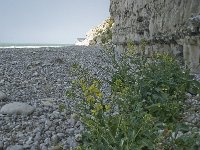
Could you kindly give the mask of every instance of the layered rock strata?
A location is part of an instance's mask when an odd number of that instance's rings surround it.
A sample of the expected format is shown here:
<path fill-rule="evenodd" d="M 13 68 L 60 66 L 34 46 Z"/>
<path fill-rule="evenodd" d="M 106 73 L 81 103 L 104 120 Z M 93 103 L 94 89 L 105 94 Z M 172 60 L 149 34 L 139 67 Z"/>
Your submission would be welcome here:
<path fill-rule="evenodd" d="M 177 55 L 181 56 L 183 54 L 186 63 L 191 69 L 195 73 L 200 73 L 200 5 L 199 0 L 117 0 L 110 0 L 110 9 L 111 17 L 114 19 L 113 34 L 112 42 L 117 46 L 117 49 L 121 49 L 126 48 L 128 41 L 133 41 L 136 45 L 140 45 L 141 41 L 146 41 L 145 52 L 150 53 L 153 51 L 163 51 L 172 53 L 177 56 Z"/>

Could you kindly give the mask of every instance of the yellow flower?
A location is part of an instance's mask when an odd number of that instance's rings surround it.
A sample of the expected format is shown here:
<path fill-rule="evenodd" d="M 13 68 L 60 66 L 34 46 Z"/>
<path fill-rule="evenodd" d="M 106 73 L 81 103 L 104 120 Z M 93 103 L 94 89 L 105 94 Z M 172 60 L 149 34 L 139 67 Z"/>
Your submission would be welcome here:
<path fill-rule="evenodd" d="M 83 83 L 81 87 L 83 92 L 87 91 L 86 90 L 86 85 L 84 84 Z"/>
<path fill-rule="evenodd" d="M 122 90 L 122 95 L 126 95 L 128 93 L 129 89 L 128 87 L 124 87 Z"/>
<path fill-rule="evenodd" d="M 117 86 L 121 86 L 122 85 L 122 81 L 119 79 L 118 78 L 115 82 L 116 87 Z"/>
<path fill-rule="evenodd" d="M 100 81 L 98 80 L 93 80 L 93 84 L 95 85 L 99 85 L 100 83 Z"/>
<path fill-rule="evenodd" d="M 96 95 L 97 98 L 102 98 L 103 96 L 104 95 L 100 92 L 96 93 Z"/>
<path fill-rule="evenodd" d="M 93 91 L 95 87 L 95 85 L 93 83 L 88 89 L 89 91 Z"/>
<path fill-rule="evenodd" d="M 80 81 L 79 81 L 81 85 L 85 83 L 85 79 L 83 78 L 81 78 Z"/>
<path fill-rule="evenodd" d="M 105 105 L 106 112 L 107 111 L 109 111 L 111 107 L 108 103 L 107 105 Z"/>
<path fill-rule="evenodd" d="M 86 100 L 88 104 L 89 103 L 94 103 L 95 100 L 93 96 L 88 96 Z"/>
<path fill-rule="evenodd" d="M 97 115 L 99 113 L 97 111 L 93 109 L 92 111 L 91 109 L 91 111 L 93 115 Z"/>
<path fill-rule="evenodd" d="M 99 93 L 100 92 L 98 88 L 93 84 L 87 89 L 92 93 Z"/>
<path fill-rule="evenodd" d="M 96 103 L 95 107 L 97 111 L 97 112 L 103 109 L 103 107 L 100 103 Z"/>

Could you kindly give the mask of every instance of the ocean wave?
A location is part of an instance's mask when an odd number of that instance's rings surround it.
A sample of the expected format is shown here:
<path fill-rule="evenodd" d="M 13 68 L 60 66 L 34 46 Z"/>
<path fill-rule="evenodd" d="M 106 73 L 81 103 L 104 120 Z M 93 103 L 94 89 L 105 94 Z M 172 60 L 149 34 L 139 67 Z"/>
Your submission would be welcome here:
<path fill-rule="evenodd" d="M 70 45 L 67 45 L 63 46 L 0 46 L 0 48 L 37 48 L 50 47 L 63 47 L 68 46 Z"/>
<path fill-rule="evenodd" d="M 23 44 L 19 44 L 5 43 L 0 43 L 0 48 L 4 48 L 8 49 L 11 48 L 37 48 L 52 47 L 56 47 L 54 48 L 60 47 L 64 47 L 74 45 L 72 44 L 25 44 L 21 43 Z"/>

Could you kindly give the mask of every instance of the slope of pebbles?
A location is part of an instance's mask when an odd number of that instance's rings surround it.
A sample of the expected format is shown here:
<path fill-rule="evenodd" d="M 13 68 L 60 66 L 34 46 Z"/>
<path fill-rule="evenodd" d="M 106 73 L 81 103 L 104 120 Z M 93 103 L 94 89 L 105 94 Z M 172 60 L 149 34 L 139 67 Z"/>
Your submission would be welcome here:
<path fill-rule="evenodd" d="M 66 89 L 73 78 L 70 74 L 70 68 L 74 63 L 78 63 L 92 70 L 92 73 L 100 75 L 106 75 L 105 71 L 101 70 L 98 70 L 98 66 L 104 67 L 107 64 L 108 60 L 102 53 L 101 49 L 99 47 L 69 46 L 70 47 L 56 48 L 21 49 L 0 49 L 0 109 L 6 104 L 13 102 L 20 102 L 28 104 L 36 109 L 31 115 L 19 114 L 21 115 L 4 114 L 0 114 L 0 150 L 22 150 L 20 149 L 42 150 L 59 149 L 59 145 L 66 149 L 76 146 L 80 140 L 80 134 L 84 128 L 80 121 L 75 120 L 71 112 L 69 103 L 65 96 Z M 58 110 L 61 103 L 69 106 L 64 112 Z M 6 93 L 7 98 L 4 97 Z"/>
<path fill-rule="evenodd" d="M 67 99 L 66 98 L 65 93 L 71 82 L 74 78 L 70 73 L 70 69 L 73 64 L 77 63 L 91 70 L 92 74 L 97 75 L 101 78 L 109 77 L 109 75 L 105 68 L 110 65 L 110 59 L 108 58 L 100 47 L 71 46 L 67 47 L 57 48 L 17 49 L 0 49 L 0 109 L 3 113 L 0 111 L 0 150 L 60 150 L 62 146 L 64 150 L 75 147 L 81 142 L 81 133 L 84 129 L 83 125 L 72 112 L 71 106 L 75 103 Z M 199 129 L 200 115 L 200 99 L 199 95 L 193 96 L 188 93 L 188 99 L 187 104 L 189 108 L 185 113 L 185 120 L 190 124 L 195 125 L 195 130 L 200 133 Z M 58 108 L 62 104 L 66 106 L 66 110 L 62 111 Z M 13 103 L 17 107 L 13 109 L 8 107 L 13 107 Z M 197 80 L 200 80 L 200 76 L 196 76 Z M 33 113 L 29 114 L 33 109 Z M 9 112 L 16 112 L 13 114 Z"/>

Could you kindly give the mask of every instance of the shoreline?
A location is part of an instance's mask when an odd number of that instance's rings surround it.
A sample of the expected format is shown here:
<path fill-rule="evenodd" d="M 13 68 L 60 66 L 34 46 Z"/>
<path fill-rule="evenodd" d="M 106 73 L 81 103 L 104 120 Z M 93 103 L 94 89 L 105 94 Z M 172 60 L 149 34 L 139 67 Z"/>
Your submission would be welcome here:
<path fill-rule="evenodd" d="M 45 44 L 40 43 L 42 44 L 38 43 L 0 43 L 0 49 L 9 48 L 7 49 L 12 48 L 41 48 L 54 47 L 52 48 L 63 47 L 73 46 L 76 44 L 49 44 L 43 43 Z"/>

